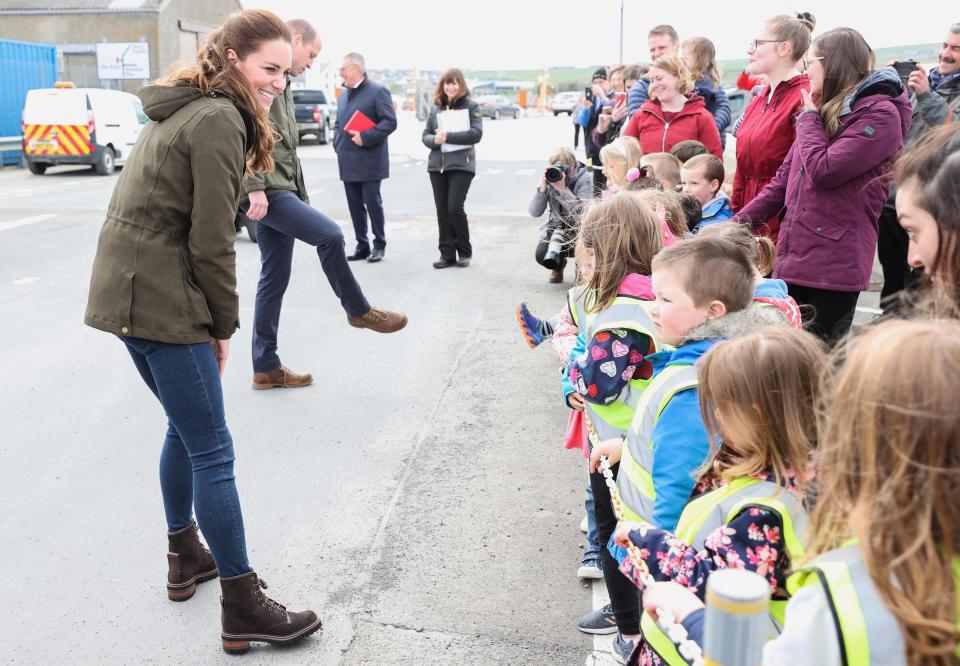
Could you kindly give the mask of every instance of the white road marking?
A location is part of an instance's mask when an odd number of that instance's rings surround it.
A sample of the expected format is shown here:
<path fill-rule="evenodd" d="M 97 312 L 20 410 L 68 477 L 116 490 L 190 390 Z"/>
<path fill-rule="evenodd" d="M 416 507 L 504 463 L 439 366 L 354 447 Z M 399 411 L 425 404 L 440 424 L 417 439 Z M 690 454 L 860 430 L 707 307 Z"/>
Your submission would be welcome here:
<path fill-rule="evenodd" d="M 484 172 L 484 175 L 499 175 L 504 170 L 500 169 L 487 168 Z"/>
<path fill-rule="evenodd" d="M 856 307 L 856 311 L 868 314 L 879 315 L 883 314 L 883 311 L 880 309 L 868 307 Z"/>
<path fill-rule="evenodd" d="M 13 220 L 12 221 L 0 222 L 0 231 L 2 231 L 14 228 L 28 225 L 44 221 L 56 217 L 56 214 L 47 214 L 43 215 L 40 215 Z"/>
<path fill-rule="evenodd" d="M 307 192 L 309 197 L 313 197 L 316 195 L 320 194 L 325 191 L 323 188 L 311 191 Z"/>
<path fill-rule="evenodd" d="M 535 169 L 519 169 L 515 171 L 515 175 L 520 176 L 527 176 L 535 174 Z"/>
<path fill-rule="evenodd" d="M 612 665 L 617 663 L 613 657 L 612 652 L 612 640 L 616 634 L 598 634 L 593 636 L 593 653 L 589 656 L 585 662 L 586 666 L 605 666 Z M 592 605 L 594 610 L 601 608 L 609 602 L 609 598 L 607 592 L 604 581 L 601 579 L 593 581 L 592 586 Z"/>
<path fill-rule="evenodd" d="M 20 285 L 30 284 L 41 279 L 38 277 L 26 277 L 13 281 L 13 284 Z"/>

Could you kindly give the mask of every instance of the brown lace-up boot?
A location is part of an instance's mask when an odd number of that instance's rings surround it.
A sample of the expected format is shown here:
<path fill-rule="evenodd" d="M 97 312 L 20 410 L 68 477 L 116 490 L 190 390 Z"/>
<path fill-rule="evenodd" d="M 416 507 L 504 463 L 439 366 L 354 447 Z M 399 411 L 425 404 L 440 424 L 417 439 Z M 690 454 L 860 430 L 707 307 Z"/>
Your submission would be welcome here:
<path fill-rule="evenodd" d="M 212 555 L 199 540 L 197 525 L 195 522 L 174 533 L 168 533 L 168 552 L 167 557 L 169 566 L 167 587 L 169 600 L 185 601 L 195 594 L 196 584 L 218 577 L 218 571 Z"/>
<path fill-rule="evenodd" d="M 221 579 L 222 632 L 221 637 L 224 651 L 234 654 L 240 654 L 248 651 L 250 641 L 284 644 L 295 641 L 311 634 L 322 627 L 321 622 L 313 611 L 288 612 L 284 606 L 265 596 L 262 590 L 268 587 L 254 572 Z"/>

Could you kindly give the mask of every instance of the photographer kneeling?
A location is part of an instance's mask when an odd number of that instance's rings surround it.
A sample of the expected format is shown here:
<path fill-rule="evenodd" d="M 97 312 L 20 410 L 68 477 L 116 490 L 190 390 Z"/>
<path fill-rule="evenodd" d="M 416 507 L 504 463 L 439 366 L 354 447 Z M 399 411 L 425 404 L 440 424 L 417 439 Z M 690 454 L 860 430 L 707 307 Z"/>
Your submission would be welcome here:
<path fill-rule="evenodd" d="M 578 229 L 580 216 L 584 203 L 592 197 L 593 191 L 592 177 L 586 166 L 578 162 L 569 148 L 559 148 L 551 156 L 542 174 L 539 186 L 529 206 L 529 213 L 534 217 L 540 217 L 549 205 L 549 218 L 540 230 L 540 237 L 535 254 L 537 263 L 551 270 L 549 281 L 555 283 L 563 282 L 563 270 L 568 256 L 573 256 L 573 244 Z"/>

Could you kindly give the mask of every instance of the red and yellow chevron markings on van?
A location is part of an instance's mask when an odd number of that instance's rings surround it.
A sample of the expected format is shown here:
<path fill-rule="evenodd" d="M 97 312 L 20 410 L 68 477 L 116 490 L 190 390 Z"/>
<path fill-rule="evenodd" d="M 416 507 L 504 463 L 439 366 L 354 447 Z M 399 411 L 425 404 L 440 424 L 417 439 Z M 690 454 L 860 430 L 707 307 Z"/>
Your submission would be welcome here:
<path fill-rule="evenodd" d="M 26 153 L 34 155 L 85 155 L 91 153 L 90 134 L 88 127 L 84 125 L 47 125 L 41 124 L 31 125 L 24 126 L 24 145 Z"/>

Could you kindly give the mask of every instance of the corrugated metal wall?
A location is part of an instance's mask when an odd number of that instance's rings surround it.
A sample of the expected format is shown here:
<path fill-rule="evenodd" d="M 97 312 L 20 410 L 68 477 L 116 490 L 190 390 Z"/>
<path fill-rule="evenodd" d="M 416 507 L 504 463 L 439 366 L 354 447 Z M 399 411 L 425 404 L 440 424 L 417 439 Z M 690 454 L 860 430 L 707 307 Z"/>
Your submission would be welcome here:
<path fill-rule="evenodd" d="M 21 116 L 28 89 L 52 87 L 57 78 L 56 48 L 54 46 L 0 39 L 0 120 L 0 136 L 17 136 L 21 134 Z M 19 159 L 19 154 L 15 152 L 3 153 L 3 164 L 16 164 Z"/>

